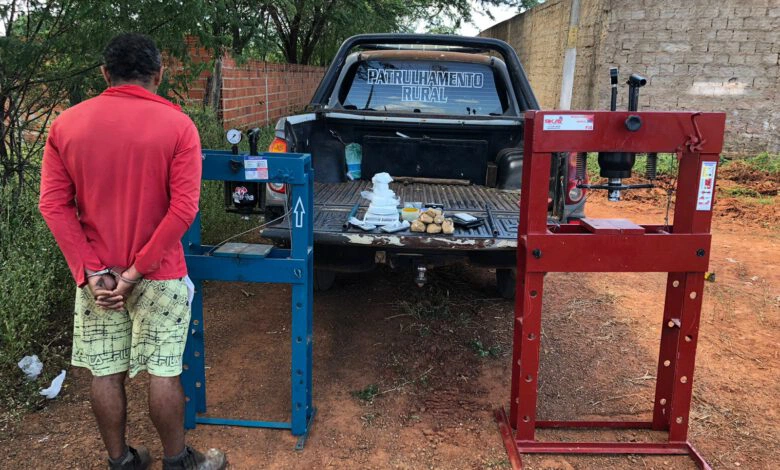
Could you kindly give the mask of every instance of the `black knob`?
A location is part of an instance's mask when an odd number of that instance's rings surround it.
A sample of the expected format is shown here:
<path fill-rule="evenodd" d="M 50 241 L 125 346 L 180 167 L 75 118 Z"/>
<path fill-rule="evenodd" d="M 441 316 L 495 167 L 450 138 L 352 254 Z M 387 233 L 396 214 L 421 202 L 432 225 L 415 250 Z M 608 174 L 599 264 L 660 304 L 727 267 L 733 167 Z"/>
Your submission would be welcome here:
<path fill-rule="evenodd" d="M 640 129 L 642 125 L 642 121 L 640 116 L 634 115 L 629 115 L 625 122 L 626 127 L 629 131 L 634 132 Z"/>
<path fill-rule="evenodd" d="M 647 82 L 646 78 L 638 74 L 631 74 L 627 82 L 626 81 L 627 84 L 632 86 L 641 87 L 645 86 Z"/>

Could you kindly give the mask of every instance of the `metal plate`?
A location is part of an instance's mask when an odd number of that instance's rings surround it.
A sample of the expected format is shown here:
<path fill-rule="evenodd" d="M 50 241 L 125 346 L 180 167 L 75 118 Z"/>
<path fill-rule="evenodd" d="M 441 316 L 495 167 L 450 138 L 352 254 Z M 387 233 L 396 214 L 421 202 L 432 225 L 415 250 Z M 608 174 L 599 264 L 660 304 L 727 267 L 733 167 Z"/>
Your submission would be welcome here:
<path fill-rule="evenodd" d="M 272 245 L 239 243 L 230 242 L 223 245 L 217 249 L 212 253 L 213 256 L 228 257 L 264 258 L 269 253 L 273 247 Z"/>

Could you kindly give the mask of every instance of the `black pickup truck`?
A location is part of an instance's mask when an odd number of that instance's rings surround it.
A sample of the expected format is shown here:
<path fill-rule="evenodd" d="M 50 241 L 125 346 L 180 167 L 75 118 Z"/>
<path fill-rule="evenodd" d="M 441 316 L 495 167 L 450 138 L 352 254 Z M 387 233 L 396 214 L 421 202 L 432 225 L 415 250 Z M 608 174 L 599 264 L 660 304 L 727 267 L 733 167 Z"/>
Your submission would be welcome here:
<path fill-rule="evenodd" d="M 539 107 L 515 51 L 505 42 L 493 39 L 442 35 L 375 34 L 354 36 L 343 43 L 311 100 L 309 112 L 280 119 L 276 127 L 276 137 L 268 150 L 272 152 L 304 152 L 312 155 L 316 183 L 314 200 L 315 284 L 320 290 L 331 287 L 336 272 L 358 272 L 372 270 L 379 263 L 415 270 L 418 284 L 424 283 L 427 269 L 439 265 L 465 261 L 477 266 L 495 269 L 498 292 L 509 299 L 514 295 L 518 206 L 523 154 L 523 111 Z M 401 201 L 443 205 L 446 214 L 465 212 L 484 220 L 482 225 L 472 228 L 457 228 L 453 235 L 417 233 L 408 230 L 390 234 L 376 230 L 369 232 L 345 224 L 357 206 L 357 218 L 361 218 L 370 202 L 361 198 L 361 191 L 370 189 L 373 174 L 387 171 L 396 181 L 390 185 Z M 581 215 L 585 197 L 574 181 L 573 163 L 563 154 L 552 160 L 549 197 L 551 216 L 564 219 Z M 287 198 L 284 185 L 268 185 L 264 199 L 267 221 L 284 214 Z M 361 179 L 348 179 L 345 158 L 345 147 L 354 142 L 362 148 Z M 288 239 L 287 221 L 265 228 L 263 236 L 283 245 Z"/>

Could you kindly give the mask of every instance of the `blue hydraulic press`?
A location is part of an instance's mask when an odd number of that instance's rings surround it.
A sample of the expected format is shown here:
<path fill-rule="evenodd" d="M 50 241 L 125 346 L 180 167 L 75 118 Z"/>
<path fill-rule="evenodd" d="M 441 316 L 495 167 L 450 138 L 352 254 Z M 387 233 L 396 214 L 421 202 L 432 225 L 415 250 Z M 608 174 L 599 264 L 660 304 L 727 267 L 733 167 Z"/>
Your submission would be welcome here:
<path fill-rule="evenodd" d="M 288 429 L 299 438 L 295 449 L 302 449 L 316 411 L 312 403 L 313 246 L 313 173 L 310 154 L 279 153 L 254 155 L 237 153 L 234 146 L 234 152 L 203 150 L 203 179 L 228 181 L 242 183 L 285 183 L 291 196 L 287 218 L 290 226 L 291 238 L 290 249 L 283 249 L 267 245 L 234 243 L 213 246 L 201 245 L 201 223 L 199 214 L 183 238 L 183 242 L 189 275 L 195 287 L 189 333 L 184 355 L 181 379 L 186 399 L 185 427 L 190 430 L 198 424 L 206 424 L 281 429 Z M 286 283 L 292 285 L 291 320 L 291 418 L 289 422 L 279 422 L 197 416 L 206 412 L 206 389 L 203 298 L 202 284 L 204 280 L 270 283 Z"/>

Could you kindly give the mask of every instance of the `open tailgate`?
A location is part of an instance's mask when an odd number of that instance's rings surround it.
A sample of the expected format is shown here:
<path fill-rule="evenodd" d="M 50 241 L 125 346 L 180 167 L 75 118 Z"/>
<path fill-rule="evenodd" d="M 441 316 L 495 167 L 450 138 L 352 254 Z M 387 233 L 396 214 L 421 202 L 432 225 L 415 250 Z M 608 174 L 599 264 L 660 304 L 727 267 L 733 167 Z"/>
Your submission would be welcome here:
<path fill-rule="evenodd" d="M 392 183 L 391 187 L 403 202 L 439 203 L 444 205 L 445 215 L 457 212 L 467 212 L 486 221 L 481 226 L 469 229 L 457 227 L 453 235 L 418 233 L 409 230 L 388 234 L 377 229 L 367 232 L 355 227 L 343 227 L 356 203 L 360 204 L 357 217 L 361 219 L 370 202 L 360 197 L 361 191 L 370 190 L 370 181 L 354 181 L 333 184 L 315 183 L 314 240 L 318 244 L 353 245 L 381 247 L 472 250 L 477 249 L 515 249 L 517 245 L 517 230 L 519 191 L 501 190 L 474 185 L 457 185 L 406 183 Z M 289 238 L 287 219 L 263 230 L 263 237 L 278 240 Z"/>

